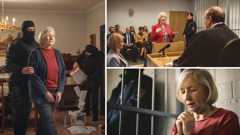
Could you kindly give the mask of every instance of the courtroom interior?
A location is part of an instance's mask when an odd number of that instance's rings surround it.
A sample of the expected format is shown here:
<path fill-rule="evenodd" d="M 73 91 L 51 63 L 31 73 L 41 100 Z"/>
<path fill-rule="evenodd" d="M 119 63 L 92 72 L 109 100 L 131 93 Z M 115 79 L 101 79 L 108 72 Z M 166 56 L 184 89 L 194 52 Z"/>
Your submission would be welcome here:
<path fill-rule="evenodd" d="M 239 67 L 239 58 L 238 54 L 240 41 L 239 42 L 240 29 L 239 31 L 240 23 L 239 14 L 240 10 L 239 6 L 240 0 L 157 0 L 134 0 L 126 1 L 110 0 L 107 4 L 107 40 L 112 33 L 118 33 L 124 36 L 123 40 L 124 44 L 122 48 L 120 48 L 120 55 L 122 55 L 127 62 L 123 66 L 130 67 L 200 67 Z M 107 66 L 110 67 L 117 66 L 112 64 L 117 62 L 111 61 L 113 48 L 108 46 L 108 50 L 110 50 Z M 219 17 L 223 19 L 216 20 L 213 18 L 219 18 Z M 126 36 L 129 32 L 130 37 Z M 217 15 L 212 12 L 218 12 Z M 127 31 L 130 27 L 130 32 Z M 213 10 L 210 8 L 214 6 Z M 131 38 L 133 34 L 134 39 Z"/>

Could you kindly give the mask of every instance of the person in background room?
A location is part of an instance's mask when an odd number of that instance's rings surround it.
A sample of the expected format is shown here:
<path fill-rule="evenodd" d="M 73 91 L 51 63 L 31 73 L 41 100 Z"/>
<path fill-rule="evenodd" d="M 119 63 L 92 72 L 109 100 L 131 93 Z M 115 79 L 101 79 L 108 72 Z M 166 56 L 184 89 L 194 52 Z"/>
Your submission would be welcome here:
<path fill-rule="evenodd" d="M 90 107 L 90 93 L 92 96 L 92 107 L 93 117 L 92 121 L 98 121 L 98 101 L 99 87 L 102 80 L 102 74 L 104 61 L 104 57 L 102 53 L 95 47 L 92 45 L 87 45 L 84 50 L 83 53 L 78 56 L 73 66 L 73 71 L 84 61 L 84 68 L 83 72 L 88 76 L 87 79 L 82 82 L 84 87 L 88 90 L 85 101 L 86 103 L 84 107 L 85 109 L 86 114 L 89 115 Z"/>
<path fill-rule="evenodd" d="M 143 27 L 139 27 L 139 34 L 136 35 L 136 46 L 141 49 L 140 55 L 143 56 L 144 60 L 146 59 L 147 55 L 147 39 L 145 35 L 143 33 L 144 28 Z"/>
<path fill-rule="evenodd" d="M 110 32 L 107 36 L 107 41 L 108 39 L 114 32 L 114 27 L 110 26 L 112 27 L 109 27 L 109 32 Z"/>
<path fill-rule="evenodd" d="M 137 51 L 135 46 L 135 42 L 134 35 L 130 33 L 130 29 L 128 26 L 126 29 L 126 33 L 123 34 L 124 38 L 124 44 L 125 42 L 123 49 L 123 54 L 125 58 L 126 56 L 127 50 L 129 47 L 132 51 L 132 61 L 135 62 L 136 62 L 136 55 Z"/>
<path fill-rule="evenodd" d="M 114 32 L 114 27 L 110 26 L 112 27 L 109 27 L 109 32 L 110 32 L 107 36 L 107 41 L 108 39 Z M 108 53 L 110 49 L 108 45 L 107 48 L 107 53 Z"/>
<path fill-rule="evenodd" d="M 22 27 L 22 34 L 21 38 L 18 38 L 13 41 L 10 45 L 7 51 L 6 58 L 6 68 L 11 74 L 10 73 L 9 86 L 9 94 L 8 94 L 12 99 L 13 117 L 14 134 L 17 135 L 25 135 L 28 125 L 28 121 L 32 105 L 29 98 L 28 78 L 28 74 L 33 74 L 34 72 L 34 68 L 29 66 L 27 66 L 27 62 L 30 52 L 35 48 L 39 46 L 39 45 L 35 40 L 34 38 L 35 34 L 35 26 L 33 22 L 28 20 L 23 22 Z"/>
<path fill-rule="evenodd" d="M 219 108 L 213 105 L 217 100 L 218 96 L 218 91 L 212 76 L 207 70 L 203 69 L 185 69 L 181 74 L 178 80 L 176 93 L 178 100 L 182 102 L 190 111 L 185 111 L 179 115 L 175 124 L 172 130 L 172 135 L 231 135 L 240 135 L 240 130 L 238 116 L 234 112 L 221 108 Z"/>
<path fill-rule="evenodd" d="M 194 20 L 193 22 L 193 14 L 192 13 L 188 13 L 187 17 L 187 21 L 184 32 L 183 31 L 183 35 L 186 40 L 186 48 L 187 48 L 189 43 L 193 36 L 196 32 L 196 24 Z"/>
<path fill-rule="evenodd" d="M 110 48 L 109 52 L 107 56 L 107 66 L 110 67 L 128 67 L 128 63 L 125 58 L 121 55 L 120 50 L 123 49 L 124 43 L 123 39 L 125 38 L 120 34 L 116 33 L 115 33 L 111 35 L 108 40 L 108 45 Z"/>
<path fill-rule="evenodd" d="M 56 103 L 60 103 L 62 93 L 63 93 L 65 82 L 65 64 L 61 53 L 57 50 L 52 47 L 55 43 L 55 30 L 51 27 L 47 27 L 42 30 L 39 34 L 38 40 L 41 46 L 33 50 L 30 55 L 28 61 L 28 66 L 33 67 L 34 73 L 29 76 L 29 96 L 31 101 L 35 106 L 40 116 L 36 135 L 58 135 L 57 131 L 53 116 L 53 112 L 55 108 Z"/>
<path fill-rule="evenodd" d="M 134 26 L 130 26 L 131 35 L 132 34 L 135 36 L 136 35 Z"/>
<path fill-rule="evenodd" d="M 148 38 L 148 32 L 149 34 L 148 29 L 146 25 L 142 27 L 145 29 L 143 29 L 143 33 L 146 37 L 147 40 Z"/>
<path fill-rule="evenodd" d="M 136 35 L 134 26 L 130 26 L 131 35 L 132 33 L 134 36 L 135 42 L 136 40 Z"/>
<path fill-rule="evenodd" d="M 118 25 L 115 25 L 115 33 L 122 34 L 124 33 L 121 31 L 120 30 L 120 25 L 116 24 Z"/>
<path fill-rule="evenodd" d="M 160 14 L 159 12 L 158 18 L 157 16 L 158 21 L 159 22 L 152 27 L 151 37 L 150 39 L 155 42 L 158 43 L 169 42 L 171 41 L 170 36 L 173 39 L 178 32 L 172 32 L 171 26 L 170 25 L 166 23 L 167 18 L 167 14 L 165 12 L 161 12 Z"/>
<path fill-rule="evenodd" d="M 180 57 L 176 60 L 173 61 L 173 66 L 178 67 L 191 67 L 195 66 L 210 67 L 216 67 L 221 66 L 219 63 L 219 57 L 221 52 L 224 47 L 229 41 L 233 39 L 238 38 L 238 36 L 224 24 L 225 18 L 225 14 L 224 10 L 219 7 L 215 6 L 210 8 L 205 12 L 205 24 L 207 29 L 201 31 L 194 35 L 191 41 L 181 57 Z"/>

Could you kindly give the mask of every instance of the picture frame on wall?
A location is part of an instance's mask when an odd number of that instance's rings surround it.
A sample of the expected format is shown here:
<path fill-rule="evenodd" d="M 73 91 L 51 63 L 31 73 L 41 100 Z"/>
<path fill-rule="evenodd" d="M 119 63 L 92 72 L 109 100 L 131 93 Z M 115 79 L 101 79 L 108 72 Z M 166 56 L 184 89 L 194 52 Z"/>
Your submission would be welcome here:
<path fill-rule="evenodd" d="M 22 33 L 21 34 L 21 30 L 14 30 L 10 31 L 6 31 L 0 32 L 0 57 L 4 57 L 6 56 L 6 52 L 8 48 L 8 47 L 12 42 L 14 40 L 17 38 L 20 38 Z"/>

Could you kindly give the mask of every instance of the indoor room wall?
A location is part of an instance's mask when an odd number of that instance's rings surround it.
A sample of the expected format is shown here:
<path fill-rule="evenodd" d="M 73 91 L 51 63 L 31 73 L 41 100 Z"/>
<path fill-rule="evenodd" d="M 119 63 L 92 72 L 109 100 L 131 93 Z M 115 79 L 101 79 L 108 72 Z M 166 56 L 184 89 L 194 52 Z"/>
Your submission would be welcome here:
<path fill-rule="evenodd" d="M 240 118 L 240 69 L 218 69 L 214 71 L 214 75 L 218 90 L 219 93 L 217 103 L 216 101 L 216 106 L 219 107 L 234 111 L 238 116 Z M 240 123 L 240 119 L 239 120 Z"/>
<path fill-rule="evenodd" d="M 76 52 L 77 48 L 84 49 L 84 47 L 85 46 L 81 45 L 86 43 L 86 37 L 85 39 L 86 31 L 86 14 L 84 13 L 73 13 L 63 12 L 55 11 L 57 12 L 47 11 L 30 11 L 32 12 L 26 11 L 7 11 L 4 13 L 10 17 L 10 18 L 15 17 L 16 19 L 16 26 L 22 27 L 21 26 L 22 22 L 25 20 L 32 20 L 35 24 L 36 29 L 35 38 L 37 40 L 40 31 L 44 28 L 50 26 L 54 28 L 56 33 L 56 42 L 54 46 L 57 49 L 61 52 L 76 54 Z"/>
<path fill-rule="evenodd" d="M 100 26 L 105 24 L 105 6 L 104 1 L 94 6 L 86 12 L 72 12 L 50 11 L 5 11 L 5 16 L 7 16 L 11 19 L 9 21 L 10 27 L 12 24 L 12 18 L 15 17 L 16 19 L 15 26 L 21 27 L 22 22 L 25 20 L 32 20 L 35 24 L 36 28 L 35 39 L 37 40 L 40 31 L 44 28 L 50 26 L 54 28 L 56 33 L 56 42 L 54 48 L 58 49 L 61 53 L 65 52 L 66 53 L 70 53 L 76 55 L 78 47 L 82 51 L 84 50 L 86 45 L 90 43 L 89 35 L 95 33 L 96 35 L 96 46 L 100 49 Z M 0 57 L 0 65 L 5 64 L 5 56 Z"/>
<path fill-rule="evenodd" d="M 146 25 L 148 27 L 149 31 L 151 31 L 151 27 L 157 23 L 157 16 L 160 12 L 164 11 L 165 12 L 169 15 L 169 11 L 184 11 L 193 12 L 194 10 L 191 0 L 160 0 L 162 1 L 156 0 L 121 0 L 123 1 L 115 0 L 109 0 L 107 3 L 107 28 L 111 27 L 109 26 L 114 26 L 119 23 L 121 31 L 125 32 L 126 27 L 134 26 L 137 33 L 138 31 L 138 27 Z M 134 15 L 130 17 L 128 13 L 130 7 L 134 9 Z M 169 19 L 168 18 L 167 23 L 169 23 Z"/>
<path fill-rule="evenodd" d="M 92 34 L 96 34 L 96 46 L 99 50 L 100 48 L 100 26 L 105 24 L 105 2 L 101 2 L 103 3 L 100 3 L 92 8 L 88 10 L 86 17 L 86 36 L 85 34 L 86 40 L 86 44 L 83 45 L 86 45 L 90 43 L 89 36 Z"/>

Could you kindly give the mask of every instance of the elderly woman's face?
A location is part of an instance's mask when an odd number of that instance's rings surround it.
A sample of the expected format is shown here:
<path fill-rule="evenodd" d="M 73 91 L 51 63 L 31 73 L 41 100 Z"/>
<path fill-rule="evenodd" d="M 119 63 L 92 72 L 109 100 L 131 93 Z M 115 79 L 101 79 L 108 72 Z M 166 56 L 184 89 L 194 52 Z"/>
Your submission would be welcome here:
<path fill-rule="evenodd" d="M 55 33 L 53 31 L 49 31 L 51 32 L 43 38 L 43 45 L 47 47 L 49 46 L 53 46 L 53 45 L 55 42 Z"/>
<path fill-rule="evenodd" d="M 118 49 L 122 49 L 124 44 L 123 39 L 122 37 L 121 40 L 119 44 L 117 46 Z"/>
<path fill-rule="evenodd" d="M 201 113 L 203 111 L 207 104 L 206 105 L 206 100 L 208 96 L 208 94 L 201 84 L 197 81 L 193 75 L 190 75 L 185 78 L 180 86 L 180 93 L 182 94 L 182 98 L 184 103 L 189 110 L 195 113 Z"/>
<path fill-rule="evenodd" d="M 166 15 L 162 15 L 162 17 L 161 15 L 159 21 L 160 19 L 160 23 L 164 24 L 166 22 L 167 18 L 167 16 Z"/>

